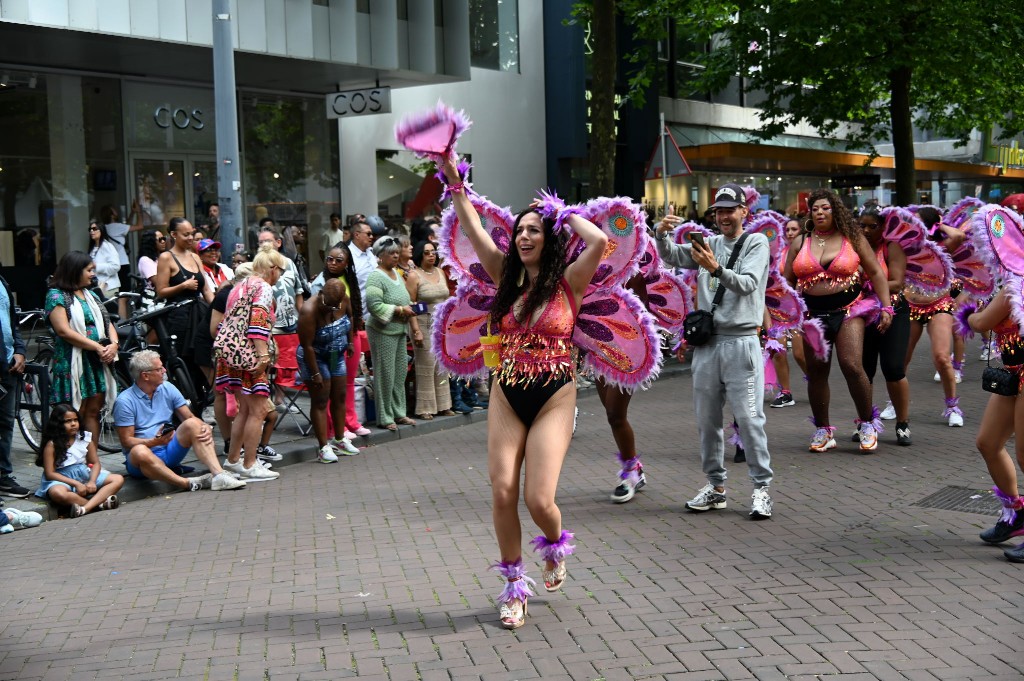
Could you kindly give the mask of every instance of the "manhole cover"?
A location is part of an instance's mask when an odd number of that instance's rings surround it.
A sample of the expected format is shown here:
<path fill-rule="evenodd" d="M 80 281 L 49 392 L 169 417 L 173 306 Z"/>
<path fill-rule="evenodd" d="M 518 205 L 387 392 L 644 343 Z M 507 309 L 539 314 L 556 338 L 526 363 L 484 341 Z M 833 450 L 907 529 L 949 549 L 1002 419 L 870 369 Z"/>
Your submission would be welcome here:
<path fill-rule="evenodd" d="M 980 490 L 955 486 L 946 486 L 940 490 L 913 504 L 915 506 L 988 515 L 998 515 L 1001 511 L 1001 504 L 994 496 L 990 490 Z"/>

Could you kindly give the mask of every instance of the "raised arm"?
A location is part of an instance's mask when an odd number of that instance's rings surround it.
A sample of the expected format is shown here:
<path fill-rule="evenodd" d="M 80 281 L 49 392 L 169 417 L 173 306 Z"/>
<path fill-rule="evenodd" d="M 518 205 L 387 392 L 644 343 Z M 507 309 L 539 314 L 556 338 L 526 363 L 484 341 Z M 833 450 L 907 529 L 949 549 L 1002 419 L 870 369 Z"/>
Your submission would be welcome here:
<path fill-rule="evenodd" d="M 458 157 L 452 153 L 444 162 L 442 168 L 451 190 L 452 201 L 458 217 L 460 226 L 470 241 L 485 271 L 494 282 L 500 282 L 505 256 L 482 226 L 479 216 L 461 185 L 462 181 L 458 169 Z"/>
<path fill-rule="evenodd" d="M 670 238 L 670 233 L 682 222 L 681 218 L 670 213 L 666 215 L 658 225 L 655 232 L 656 244 L 659 256 L 666 265 L 673 267 L 679 267 L 687 269 L 696 269 L 697 265 L 691 257 L 691 245 L 675 244 Z"/>
<path fill-rule="evenodd" d="M 588 285 L 593 277 L 604 254 L 608 241 L 607 235 L 593 223 L 577 214 L 572 214 L 567 223 L 584 242 L 586 246 L 577 258 L 566 269 L 564 275 L 574 295 L 577 302 L 581 301 Z"/>

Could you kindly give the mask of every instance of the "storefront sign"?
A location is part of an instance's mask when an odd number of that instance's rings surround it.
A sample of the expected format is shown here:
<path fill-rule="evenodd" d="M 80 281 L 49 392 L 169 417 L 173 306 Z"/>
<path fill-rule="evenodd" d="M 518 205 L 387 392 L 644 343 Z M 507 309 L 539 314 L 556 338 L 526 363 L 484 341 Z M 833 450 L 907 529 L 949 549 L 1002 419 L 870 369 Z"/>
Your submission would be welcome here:
<path fill-rule="evenodd" d="M 997 139 L 997 133 L 990 129 L 984 132 L 982 146 L 982 155 L 984 161 L 1004 167 L 1024 167 L 1024 135 L 1018 135 L 1008 140 Z"/>
<path fill-rule="evenodd" d="M 387 113 L 391 113 L 391 106 L 390 87 L 379 87 L 370 89 L 347 91 L 328 94 L 326 98 L 326 110 L 328 119 L 348 118 L 365 115 Z"/>
<path fill-rule="evenodd" d="M 194 108 L 190 110 L 185 108 L 176 108 L 172 111 L 169 106 L 161 105 L 155 109 L 153 117 L 157 126 L 163 128 L 168 128 L 172 125 L 178 129 L 184 130 L 190 128 L 196 130 L 202 130 L 205 126 L 203 119 L 203 111 L 199 109 Z"/>

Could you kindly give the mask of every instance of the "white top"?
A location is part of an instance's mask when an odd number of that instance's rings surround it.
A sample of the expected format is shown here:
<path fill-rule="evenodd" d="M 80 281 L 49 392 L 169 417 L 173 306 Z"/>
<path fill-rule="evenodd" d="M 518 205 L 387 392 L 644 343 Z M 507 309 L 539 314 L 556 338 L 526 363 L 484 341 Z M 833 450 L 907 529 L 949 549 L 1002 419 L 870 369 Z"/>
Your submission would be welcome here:
<path fill-rule="evenodd" d="M 68 449 L 64 463 L 57 467 L 60 468 L 71 465 L 85 463 L 88 451 L 88 446 L 91 441 L 92 435 L 90 431 L 80 431 L 81 438 L 76 438 L 73 443 Z"/>
<path fill-rule="evenodd" d="M 100 246 L 91 248 L 90 256 L 95 264 L 98 282 L 104 292 L 114 289 L 119 289 L 120 283 L 118 275 L 121 265 L 115 245 L 107 240 L 102 240 Z"/>
<path fill-rule="evenodd" d="M 326 255 L 330 249 L 343 240 L 343 229 L 334 230 L 328 227 L 323 234 L 322 243 L 322 249 Z"/>
<path fill-rule="evenodd" d="M 148 281 L 157 274 L 157 262 L 147 256 L 141 256 L 138 262 L 138 269 L 139 275 Z M 148 287 L 152 289 L 152 282 L 150 282 Z"/>
<path fill-rule="evenodd" d="M 105 225 L 107 233 L 115 243 L 114 246 L 118 253 L 119 259 L 119 265 L 129 265 L 129 261 L 125 246 L 127 236 L 131 229 L 129 225 L 123 223 L 113 222 Z"/>
<path fill-rule="evenodd" d="M 369 276 L 378 266 L 378 260 L 369 247 L 365 251 L 361 251 L 358 247 L 350 242 L 349 249 L 359 286 L 361 296 L 362 308 L 361 314 L 364 318 L 367 314 L 366 305 L 366 283 Z"/>

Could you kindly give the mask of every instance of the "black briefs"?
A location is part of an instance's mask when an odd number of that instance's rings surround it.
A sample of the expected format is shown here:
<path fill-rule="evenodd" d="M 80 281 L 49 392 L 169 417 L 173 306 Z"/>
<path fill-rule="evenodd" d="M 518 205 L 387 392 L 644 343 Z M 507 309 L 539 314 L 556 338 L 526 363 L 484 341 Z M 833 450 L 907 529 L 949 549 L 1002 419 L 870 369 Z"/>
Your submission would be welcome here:
<path fill-rule="evenodd" d="M 508 385 L 499 383 L 502 391 L 511 408 L 526 427 L 530 428 L 537 416 L 552 396 L 565 385 L 573 381 L 571 377 L 564 377 L 548 381 L 549 374 L 542 374 L 532 381 L 521 385 Z"/>

